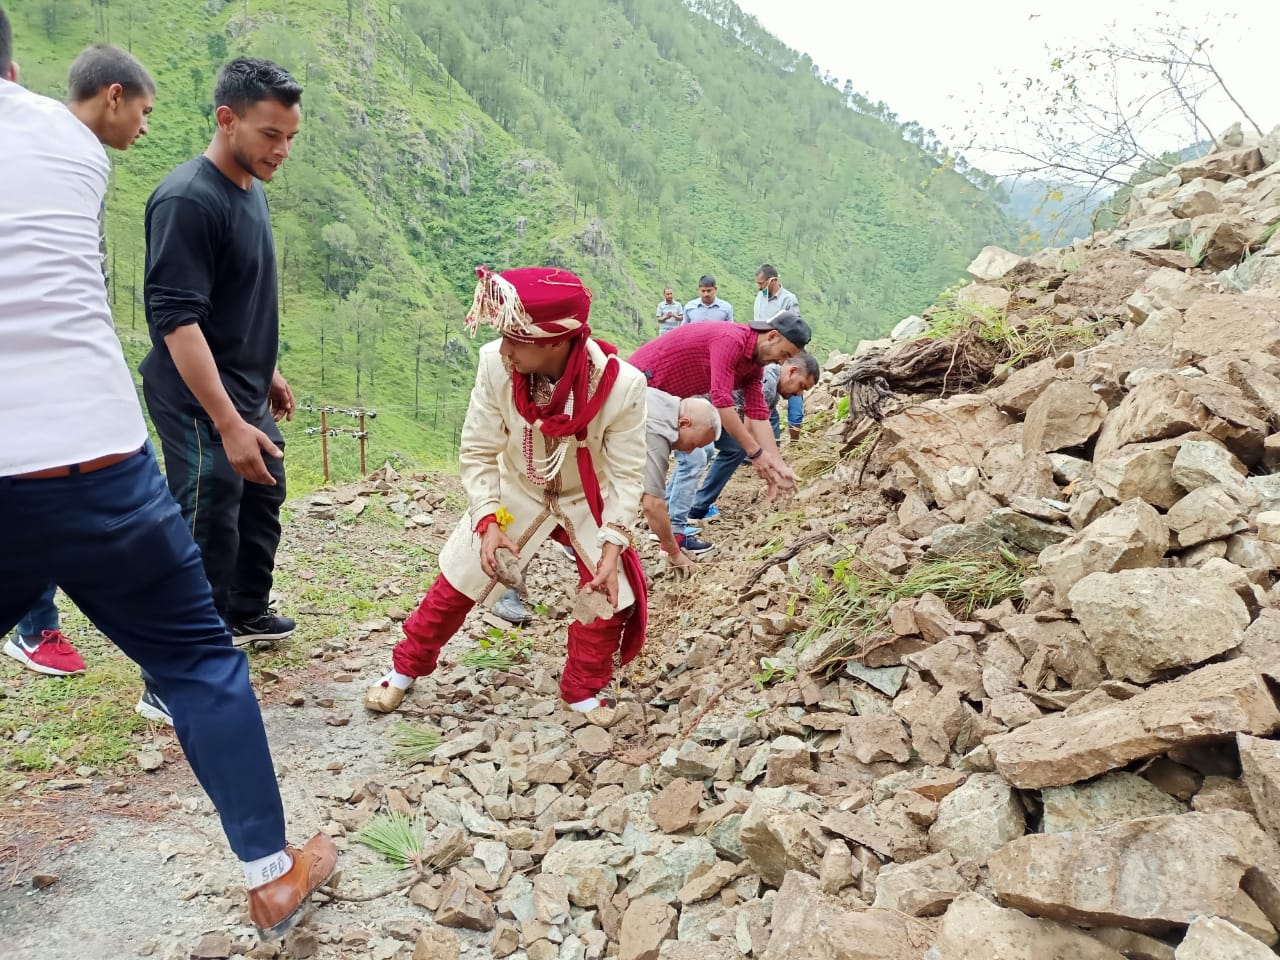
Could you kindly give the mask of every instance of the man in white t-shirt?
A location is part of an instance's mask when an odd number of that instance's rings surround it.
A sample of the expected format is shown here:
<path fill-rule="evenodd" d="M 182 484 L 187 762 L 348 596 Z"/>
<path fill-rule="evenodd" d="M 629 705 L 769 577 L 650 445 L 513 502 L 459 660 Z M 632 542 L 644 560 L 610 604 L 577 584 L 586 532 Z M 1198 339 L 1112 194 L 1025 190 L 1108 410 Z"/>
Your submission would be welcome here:
<path fill-rule="evenodd" d="M 108 161 L 96 136 L 62 105 L 18 86 L 8 19 L 0 8 L 0 128 L 4 133 L 4 190 L 0 190 L 0 584 L 0 635 L 12 628 L 49 582 L 56 582 L 97 627 L 148 673 L 172 713 L 177 735 L 197 777 L 219 813 L 226 836 L 245 870 L 251 919 L 263 933 L 281 934 L 296 922 L 314 890 L 328 878 L 337 863 L 334 842 L 320 833 L 300 849 L 286 846 L 283 810 L 267 740 L 247 666 L 216 610 L 200 555 L 151 453 L 138 398 L 112 323 L 101 273 L 98 217 L 108 181 Z"/>
<path fill-rule="evenodd" d="M 147 117 L 151 112 L 155 94 L 154 80 L 138 60 L 126 51 L 103 43 L 85 49 L 70 66 L 68 77 L 68 109 L 106 146 L 125 151 L 147 130 Z M 33 672 L 55 676 L 75 675 L 85 672 L 85 663 L 61 629 L 59 612 L 55 602 L 56 585 L 51 583 L 41 594 L 36 603 L 21 619 L 12 635 L 3 645 L 3 652 Z M 108 278 L 104 208 L 100 216 L 100 249 L 104 282 Z M 167 714 L 159 713 L 150 717 L 170 722 Z M 11 62 L 8 73 L 15 75 L 4 79 L 16 80 L 16 70 Z"/>

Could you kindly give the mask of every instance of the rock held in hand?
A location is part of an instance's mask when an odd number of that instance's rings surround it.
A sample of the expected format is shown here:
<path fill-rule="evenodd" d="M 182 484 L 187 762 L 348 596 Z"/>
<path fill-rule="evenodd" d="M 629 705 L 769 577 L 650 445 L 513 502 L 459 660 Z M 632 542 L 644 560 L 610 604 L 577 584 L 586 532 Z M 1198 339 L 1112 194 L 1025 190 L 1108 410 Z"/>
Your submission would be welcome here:
<path fill-rule="evenodd" d="M 573 619 L 582 624 L 589 624 L 598 619 L 610 619 L 614 614 L 614 609 L 605 593 L 599 591 L 583 589 L 579 591 L 573 607 L 572 614 Z"/>
<path fill-rule="evenodd" d="M 522 598 L 527 597 L 528 591 L 523 574 L 514 555 L 510 550 L 504 547 L 499 547 L 494 553 L 497 579 L 506 586 L 517 591 Z"/>

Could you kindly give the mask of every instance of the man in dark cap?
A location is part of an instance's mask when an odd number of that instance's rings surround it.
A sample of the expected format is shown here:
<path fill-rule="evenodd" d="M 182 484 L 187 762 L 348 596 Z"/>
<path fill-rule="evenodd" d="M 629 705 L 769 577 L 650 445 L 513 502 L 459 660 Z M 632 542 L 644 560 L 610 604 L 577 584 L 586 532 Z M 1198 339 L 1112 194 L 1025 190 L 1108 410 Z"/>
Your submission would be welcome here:
<path fill-rule="evenodd" d="M 773 496 L 793 493 L 797 478 L 781 458 L 770 422 L 762 385 L 764 368 L 771 363 L 780 363 L 800 353 L 812 338 L 809 326 L 793 312 L 783 311 L 768 321 L 753 321 L 748 324 L 711 323 L 685 325 L 640 347 L 629 359 L 646 377 L 650 386 L 680 398 L 707 394 L 721 416 L 722 431 L 735 439 L 746 452 L 746 456 Z M 743 391 L 743 413 L 738 413 L 733 395 L 735 390 Z M 683 524 L 684 515 L 671 520 Z"/>

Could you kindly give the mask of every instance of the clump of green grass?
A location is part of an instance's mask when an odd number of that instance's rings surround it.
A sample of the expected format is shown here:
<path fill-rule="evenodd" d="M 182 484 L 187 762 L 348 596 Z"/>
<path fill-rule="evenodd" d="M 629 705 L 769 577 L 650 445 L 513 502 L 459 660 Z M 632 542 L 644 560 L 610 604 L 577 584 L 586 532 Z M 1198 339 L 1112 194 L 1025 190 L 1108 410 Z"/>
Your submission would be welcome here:
<path fill-rule="evenodd" d="M 1098 334 L 1094 324 L 1078 326 L 1063 323 L 1060 319 L 1048 314 L 1036 315 L 1026 319 L 1010 320 L 1005 311 L 980 305 L 959 303 L 952 289 L 943 294 L 939 304 L 929 313 L 927 329 L 915 339 L 943 339 L 968 334 L 993 347 L 999 355 L 999 362 L 1012 367 L 1098 342 Z"/>
<path fill-rule="evenodd" d="M 433 728 L 405 723 L 400 723 L 395 730 L 395 744 L 392 756 L 399 762 L 409 765 L 426 761 L 442 741 L 442 734 Z"/>
<path fill-rule="evenodd" d="M 1211 235 L 1211 231 L 1203 229 L 1198 231 L 1194 231 L 1186 237 L 1181 246 L 1184 252 L 1188 253 L 1196 267 L 1202 264 L 1207 254 L 1207 247 Z"/>
<path fill-rule="evenodd" d="M 426 828 L 421 818 L 391 811 L 375 813 L 356 835 L 356 841 L 368 847 L 401 867 L 421 870 L 426 860 Z"/>
<path fill-rule="evenodd" d="M 517 630 L 503 630 L 495 627 L 488 630 L 487 635 L 479 640 L 477 647 L 459 656 L 458 662 L 473 669 L 510 670 L 516 663 L 527 661 L 532 653 L 532 638 L 524 636 Z"/>
<path fill-rule="evenodd" d="M 897 601 L 931 594 L 950 604 L 960 616 L 969 617 L 974 610 L 1021 597 L 1023 580 L 1031 573 L 1030 565 L 1003 547 L 994 553 L 925 561 L 918 564 L 898 579 L 854 554 L 836 564 L 830 581 L 816 577 L 811 587 L 810 624 L 797 644 L 797 650 L 833 629 L 848 637 L 831 658 L 831 662 L 849 659 L 863 651 L 883 631 L 889 608 Z"/>

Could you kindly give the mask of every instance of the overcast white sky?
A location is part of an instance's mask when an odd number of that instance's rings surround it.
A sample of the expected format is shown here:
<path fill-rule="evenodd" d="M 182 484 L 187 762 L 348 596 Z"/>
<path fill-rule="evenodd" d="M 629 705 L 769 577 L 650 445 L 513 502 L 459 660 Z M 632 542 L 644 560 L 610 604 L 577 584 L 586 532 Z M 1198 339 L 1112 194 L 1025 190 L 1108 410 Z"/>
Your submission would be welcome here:
<path fill-rule="evenodd" d="M 986 117 L 986 138 L 1003 135 L 982 88 L 995 89 L 1003 76 L 1043 72 L 1054 52 L 1091 43 L 1154 20 L 1155 11 L 1165 11 L 1181 23 L 1199 28 L 1211 25 L 1214 60 L 1227 81 L 1265 130 L 1280 122 L 1280 93 L 1276 69 L 1280 44 L 1280 4 L 1272 0 L 1224 0 L 1207 4 L 1175 0 L 1072 0 L 1049 3 L 1042 0 L 980 0 L 968 3 L 939 0 L 875 3 L 858 0 L 736 0 L 784 43 L 809 55 L 822 68 L 853 82 L 854 88 L 874 101 L 883 99 L 902 120 L 914 120 L 936 131 L 945 143 L 960 144 L 973 112 Z M 1225 105 L 1209 108 L 1210 122 L 1216 133 L 1240 117 L 1238 111 Z M 995 165 L 970 148 L 965 154 L 989 169 Z"/>

